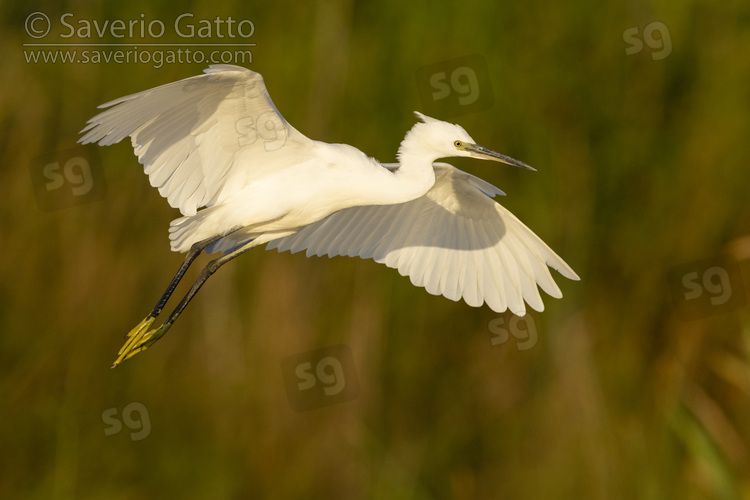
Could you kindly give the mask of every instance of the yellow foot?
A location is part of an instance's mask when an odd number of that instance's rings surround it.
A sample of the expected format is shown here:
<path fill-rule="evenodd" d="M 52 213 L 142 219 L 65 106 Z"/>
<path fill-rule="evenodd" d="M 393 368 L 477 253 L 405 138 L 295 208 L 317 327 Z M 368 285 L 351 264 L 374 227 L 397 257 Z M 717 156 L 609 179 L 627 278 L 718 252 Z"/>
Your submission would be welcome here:
<path fill-rule="evenodd" d="M 159 329 L 148 330 L 156 318 L 149 315 L 127 334 L 125 343 L 118 352 L 118 356 L 111 368 L 114 368 L 125 360 L 146 349 L 164 335 L 169 327 L 163 324 Z"/>

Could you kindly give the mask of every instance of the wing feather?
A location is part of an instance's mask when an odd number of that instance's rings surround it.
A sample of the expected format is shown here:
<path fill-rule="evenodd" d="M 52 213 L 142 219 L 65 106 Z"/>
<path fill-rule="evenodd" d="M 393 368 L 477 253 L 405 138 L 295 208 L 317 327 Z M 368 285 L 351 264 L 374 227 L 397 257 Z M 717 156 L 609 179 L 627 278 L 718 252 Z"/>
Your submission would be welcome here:
<path fill-rule="evenodd" d="M 262 76 L 243 67 L 228 65 L 211 65 L 203 74 L 110 101 L 99 107 L 106 109 L 88 121 L 79 142 L 111 145 L 129 136 L 136 155 L 151 183 L 172 206 L 180 209 L 183 215 L 194 215 L 200 207 L 219 204 L 243 187 L 252 179 L 268 171 L 297 163 L 313 145 L 312 141 L 291 127 L 279 113 L 268 94 Z M 282 146 L 284 154 L 275 154 Z"/>
<path fill-rule="evenodd" d="M 575 280 L 579 279 L 575 272 L 538 237 L 506 209 L 490 198 L 503 192 L 487 182 L 444 163 L 435 163 L 436 182 L 427 194 L 413 201 L 396 205 L 354 207 L 340 211 L 289 236 L 270 242 L 266 248 L 296 252 L 307 249 L 307 255 L 343 255 L 370 258 L 396 269 L 403 275 L 409 276 L 413 285 L 425 287 L 430 294 L 440 294 L 452 300 L 464 299 L 469 305 L 479 306 L 485 303 L 496 312 L 509 310 L 518 315 L 526 314 L 526 304 L 540 312 L 544 307 L 538 287 L 555 298 L 562 295 L 548 268 L 556 268 L 563 276 Z"/>

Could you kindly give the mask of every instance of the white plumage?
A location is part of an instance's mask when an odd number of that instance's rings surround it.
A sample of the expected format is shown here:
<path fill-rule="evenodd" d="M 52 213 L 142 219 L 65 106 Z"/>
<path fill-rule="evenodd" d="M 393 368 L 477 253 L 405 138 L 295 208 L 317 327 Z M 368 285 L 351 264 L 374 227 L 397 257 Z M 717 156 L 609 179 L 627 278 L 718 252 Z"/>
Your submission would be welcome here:
<path fill-rule="evenodd" d="M 435 163 L 436 184 L 423 196 L 412 201 L 395 205 L 355 207 L 339 211 L 319 222 L 303 228 L 295 234 L 270 242 L 266 248 L 297 252 L 305 250 L 307 256 L 343 256 L 369 258 L 396 269 L 416 286 L 423 286 L 430 294 L 441 295 L 455 301 L 463 298 L 470 306 L 481 306 L 483 302 L 499 313 L 509 308 L 516 315 L 525 315 L 524 299 L 534 310 L 542 311 L 544 306 L 536 285 L 556 299 L 563 295 L 549 272 L 548 264 L 569 279 L 579 279 L 574 271 L 541 240 L 512 214 L 489 197 L 502 193 L 499 189 L 472 175 L 444 163 Z"/>
<path fill-rule="evenodd" d="M 267 242 L 269 249 L 304 251 L 309 255 L 344 255 L 371 258 L 397 270 L 426 291 L 477 306 L 487 303 L 493 310 L 525 314 L 525 302 L 540 312 L 544 307 L 536 285 L 555 298 L 563 295 L 549 272 L 548 265 L 569 279 L 579 279 L 575 272 L 526 226 L 491 198 L 503 192 L 491 184 L 436 159 L 455 156 L 489 159 L 533 170 L 523 163 L 477 145 L 462 127 L 421 115 L 400 145 L 397 164 L 382 164 L 345 144 L 329 144 L 309 139 L 288 124 L 271 101 L 261 75 L 241 67 L 215 64 L 202 74 L 114 100 L 100 106 L 107 109 L 90 119 L 79 142 L 111 145 L 128 136 L 150 182 L 183 216 L 170 223 L 170 240 L 173 251 L 203 250 L 227 254 L 217 266 L 250 248 Z M 186 265 L 195 257 L 189 253 Z M 196 292 L 204 280 L 194 286 Z"/>

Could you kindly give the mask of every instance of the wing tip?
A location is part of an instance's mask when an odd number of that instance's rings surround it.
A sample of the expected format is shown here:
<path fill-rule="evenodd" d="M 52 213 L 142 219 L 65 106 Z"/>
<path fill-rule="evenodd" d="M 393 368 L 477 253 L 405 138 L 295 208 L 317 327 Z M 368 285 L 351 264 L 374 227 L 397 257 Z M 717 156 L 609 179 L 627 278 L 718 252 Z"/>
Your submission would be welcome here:
<path fill-rule="evenodd" d="M 203 70 L 203 73 L 208 74 L 212 74 L 216 73 L 236 71 L 243 72 L 248 72 L 257 74 L 249 69 L 241 66 L 229 64 L 212 64 L 207 68 Z"/>
<path fill-rule="evenodd" d="M 573 281 L 580 281 L 581 279 L 579 275 L 566 263 L 559 258 L 559 262 L 553 263 L 557 265 L 553 265 L 551 262 L 546 264 L 554 269 L 563 276 Z"/>

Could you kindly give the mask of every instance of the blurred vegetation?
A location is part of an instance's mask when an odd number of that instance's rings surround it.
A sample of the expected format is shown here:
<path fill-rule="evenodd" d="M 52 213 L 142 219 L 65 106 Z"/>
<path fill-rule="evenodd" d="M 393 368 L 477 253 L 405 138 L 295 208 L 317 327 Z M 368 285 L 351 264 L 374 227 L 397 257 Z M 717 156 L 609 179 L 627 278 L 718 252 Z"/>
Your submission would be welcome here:
<path fill-rule="evenodd" d="M 302 3 L 202 0 L 177 6 L 166 1 L 0 3 L 0 135 L 2 202 L 0 276 L 0 444 L 0 498 L 370 498 L 385 499 L 480 498 L 750 498 L 750 317 L 746 303 L 724 313 L 685 321 L 675 314 L 670 269 L 724 254 L 733 255 L 741 268 L 733 283 L 749 287 L 750 211 L 747 168 L 750 161 L 750 4 L 742 1 L 532 2 L 355 2 L 336 0 Z M 558 278 L 565 298 L 545 300 L 546 311 L 532 314 L 539 343 L 520 351 L 513 340 L 493 346 L 489 324 L 500 315 L 428 295 L 392 270 L 361 259 L 321 259 L 255 250 L 217 272 L 164 340 L 114 371 L 108 369 L 125 333 L 148 313 L 182 259 L 169 251 L 165 229 L 177 215 L 148 183 L 127 142 L 100 150 L 107 191 L 103 200 L 45 213 L 36 201 L 29 166 L 35 157 L 74 147 L 79 131 L 101 102 L 199 73 L 207 64 L 29 64 L 24 57 L 24 20 L 35 10 L 55 19 L 69 11 L 76 20 L 161 19 L 168 26 L 179 13 L 193 12 L 196 19 L 250 19 L 255 26 L 252 68 L 262 73 L 275 102 L 288 121 L 311 138 L 351 144 L 383 161 L 393 161 L 398 144 L 415 119 L 410 111 L 424 109 L 414 77 L 419 67 L 478 53 L 487 61 L 495 103 L 489 110 L 453 117 L 481 143 L 536 166 L 536 174 L 469 161 L 453 163 L 498 185 L 509 194 L 501 201 L 545 240 L 583 277 L 580 283 Z M 352 401 L 303 412 L 290 409 L 280 363 L 291 355 L 344 343 L 352 350 L 361 393 Z M 129 427 L 108 436 L 104 411 L 121 411 L 133 401 L 146 407 L 151 429 L 146 439 L 132 441 Z M 628 56 L 624 32 L 659 20 L 669 29 L 649 41 L 671 43 L 672 53 L 660 60 L 650 45 Z"/>

